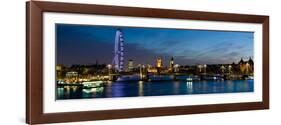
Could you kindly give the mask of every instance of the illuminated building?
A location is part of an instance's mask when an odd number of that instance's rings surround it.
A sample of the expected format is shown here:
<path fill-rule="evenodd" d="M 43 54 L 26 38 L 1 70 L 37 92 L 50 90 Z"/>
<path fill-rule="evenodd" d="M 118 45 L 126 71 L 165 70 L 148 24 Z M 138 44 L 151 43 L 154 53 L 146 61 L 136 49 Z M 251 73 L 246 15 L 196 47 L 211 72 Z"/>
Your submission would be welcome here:
<path fill-rule="evenodd" d="M 203 66 L 201 65 L 197 65 L 198 72 L 201 73 L 202 71 Z"/>
<path fill-rule="evenodd" d="M 158 68 L 162 68 L 163 66 L 162 60 L 159 56 L 156 60 L 156 67 Z"/>
<path fill-rule="evenodd" d="M 205 75 L 207 72 L 207 65 L 205 64 L 203 65 L 204 71 Z"/>
<path fill-rule="evenodd" d="M 141 65 L 139 66 L 140 70 L 139 75 L 141 80 L 145 80 L 147 77 L 147 70 L 145 66 L 146 65 Z"/>
<path fill-rule="evenodd" d="M 72 72 L 67 72 L 66 75 L 67 78 L 71 78 L 79 76 L 78 75 L 78 73 L 74 71 L 70 71 Z"/>
<path fill-rule="evenodd" d="M 160 73 L 163 68 L 163 63 L 161 58 L 159 56 L 156 60 L 156 66 L 157 74 L 161 74 Z"/>
<path fill-rule="evenodd" d="M 174 67 L 174 72 L 179 72 L 179 64 L 175 64 Z"/>
<path fill-rule="evenodd" d="M 72 71 L 71 72 L 67 72 L 65 76 L 66 76 L 66 80 L 65 78 L 66 82 L 67 83 L 72 83 L 77 82 L 78 78 L 78 72 Z"/>
<path fill-rule="evenodd" d="M 172 72 L 173 72 L 174 64 L 174 60 L 172 56 L 169 63 L 169 71 Z"/>
<path fill-rule="evenodd" d="M 147 72 L 152 73 L 157 73 L 157 69 L 155 68 L 149 68 L 148 67 Z"/>
<path fill-rule="evenodd" d="M 224 65 L 221 65 L 220 69 L 221 73 L 225 73 L 225 69 L 226 69 Z"/>
<path fill-rule="evenodd" d="M 249 69 L 252 74 L 254 71 L 254 63 L 251 57 L 250 58 L 248 61 L 250 68 Z"/>
<path fill-rule="evenodd" d="M 252 74 L 254 70 L 254 63 L 251 57 L 250 57 L 248 61 L 244 61 L 241 57 L 241 59 L 238 64 L 239 64 L 239 68 L 241 73 L 244 74 Z"/>
<path fill-rule="evenodd" d="M 128 71 L 132 71 L 134 68 L 133 60 L 129 60 L 128 65 Z"/>
<path fill-rule="evenodd" d="M 159 56 L 156 60 L 156 64 L 155 67 L 153 67 L 150 65 L 148 65 L 147 70 L 147 72 L 152 73 L 160 73 L 160 72 L 163 68 L 163 62 L 161 58 Z"/>
<path fill-rule="evenodd" d="M 228 73 L 231 74 L 232 72 L 232 65 L 228 65 Z"/>
<path fill-rule="evenodd" d="M 61 65 L 57 65 L 56 68 L 57 71 L 61 71 L 62 70 L 62 66 Z"/>
<path fill-rule="evenodd" d="M 147 72 L 152 73 L 156 73 L 157 71 L 158 70 L 154 67 L 152 67 L 149 63 L 147 66 Z"/>
<path fill-rule="evenodd" d="M 60 79 L 64 77 L 64 69 L 62 65 L 56 65 L 56 75 L 58 79 Z"/>

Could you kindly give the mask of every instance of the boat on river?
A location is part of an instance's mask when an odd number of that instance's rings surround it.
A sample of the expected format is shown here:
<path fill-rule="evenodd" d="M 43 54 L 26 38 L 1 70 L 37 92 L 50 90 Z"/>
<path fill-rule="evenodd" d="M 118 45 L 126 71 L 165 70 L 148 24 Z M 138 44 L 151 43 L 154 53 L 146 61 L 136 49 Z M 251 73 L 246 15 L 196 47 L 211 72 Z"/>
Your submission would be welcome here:
<path fill-rule="evenodd" d="M 254 76 L 249 76 L 244 79 L 248 80 L 253 80 L 254 78 Z"/>
<path fill-rule="evenodd" d="M 85 81 L 87 82 L 82 82 L 83 88 L 87 89 L 88 88 L 94 88 L 103 87 L 105 85 L 104 81 Z"/>
<path fill-rule="evenodd" d="M 122 76 L 118 77 L 116 81 L 118 82 L 122 82 L 133 81 L 139 81 L 140 79 L 141 78 L 137 75 L 129 75 L 127 76 Z"/>

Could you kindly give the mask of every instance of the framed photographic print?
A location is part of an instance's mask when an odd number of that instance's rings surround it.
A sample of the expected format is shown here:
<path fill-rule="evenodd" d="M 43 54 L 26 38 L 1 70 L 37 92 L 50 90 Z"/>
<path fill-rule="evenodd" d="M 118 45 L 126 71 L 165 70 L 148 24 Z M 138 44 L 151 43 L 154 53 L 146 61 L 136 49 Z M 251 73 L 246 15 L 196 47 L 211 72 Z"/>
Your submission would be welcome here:
<path fill-rule="evenodd" d="M 205 12 L 159 9 L 81 4 L 48 2 L 31 1 L 26 3 L 27 13 L 27 29 L 26 98 L 26 122 L 30 124 L 79 121 L 142 117 L 203 113 L 265 109 L 269 109 L 269 17 L 261 15 L 229 14 L 225 13 Z"/>

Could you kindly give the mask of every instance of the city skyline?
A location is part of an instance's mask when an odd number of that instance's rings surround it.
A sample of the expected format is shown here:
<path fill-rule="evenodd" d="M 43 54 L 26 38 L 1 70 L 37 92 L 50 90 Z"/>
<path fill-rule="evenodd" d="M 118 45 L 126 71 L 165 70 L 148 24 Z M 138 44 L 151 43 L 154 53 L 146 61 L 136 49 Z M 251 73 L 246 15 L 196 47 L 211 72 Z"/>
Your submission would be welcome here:
<path fill-rule="evenodd" d="M 172 29 L 150 28 L 128 27 L 106 26 L 78 25 L 62 24 L 56 24 L 57 65 L 58 64 L 69 66 L 75 64 L 95 64 L 97 60 L 99 64 L 110 64 L 113 60 L 115 32 L 118 28 L 122 30 L 124 36 L 125 56 L 125 66 L 127 66 L 129 60 L 133 60 L 135 64 L 155 64 L 155 59 L 158 57 L 162 57 L 164 65 L 168 65 L 170 58 L 173 57 L 176 63 L 182 65 L 209 64 L 229 64 L 233 62 L 237 63 L 242 57 L 253 57 L 253 32 L 241 32 L 219 31 L 197 30 L 186 30 Z"/>

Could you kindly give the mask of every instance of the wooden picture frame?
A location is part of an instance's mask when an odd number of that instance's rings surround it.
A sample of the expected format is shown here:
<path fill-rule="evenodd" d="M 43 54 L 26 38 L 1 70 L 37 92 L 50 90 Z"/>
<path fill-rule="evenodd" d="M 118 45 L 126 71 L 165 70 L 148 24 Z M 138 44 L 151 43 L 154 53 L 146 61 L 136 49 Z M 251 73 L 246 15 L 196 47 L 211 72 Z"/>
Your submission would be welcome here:
<path fill-rule="evenodd" d="M 248 110 L 269 109 L 269 16 L 254 15 L 221 13 L 209 12 L 187 11 L 162 9 L 140 8 L 131 7 L 111 6 L 84 4 L 63 3 L 49 2 L 29 1 L 26 5 L 26 123 L 32 124 L 45 123 L 68 122 L 94 120 L 116 119 L 125 118 L 147 117 L 158 116 L 191 114 L 203 113 L 222 112 Z M 55 12 L 68 13 L 87 14 L 108 15 L 121 16 L 136 17 L 159 18 L 182 19 L 210 21 L 224 21 L 229 22 L 252 23 L 262 24 L 262 72 L 262 102 L 249 102 L 225 104 L 213 104 L 205 105 L 181 106 L 146 108 L 112 110 L 92 111 L 71 112 L 59 113 L 44 113 L 43 110 L 43 51 L 44 48 L 43 43 L 43 12 Z"/>

